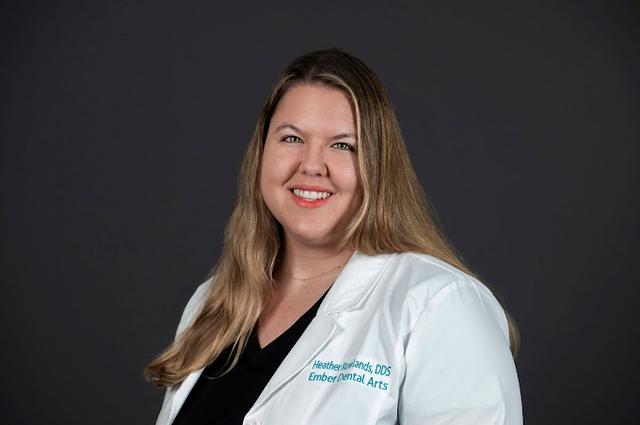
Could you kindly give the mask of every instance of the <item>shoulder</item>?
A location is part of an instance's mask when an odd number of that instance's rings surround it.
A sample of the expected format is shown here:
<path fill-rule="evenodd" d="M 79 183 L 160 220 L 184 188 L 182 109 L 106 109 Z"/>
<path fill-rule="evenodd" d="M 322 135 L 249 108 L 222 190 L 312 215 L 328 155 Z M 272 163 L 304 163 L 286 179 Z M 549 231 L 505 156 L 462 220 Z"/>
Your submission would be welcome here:
<path fill-rule="evenodd" d="M 427 254 L 408 252 L 396 254 L 388 271 L 397 278 L 388 280 L 391 284 L 389 290 L 393 291 L 395 297 L 404 299 L 403 308 L 409 320 L 409 329 L 413 328 L 419 317 L 435 309 L 449 312 L 451 320 L 457 320 L 472 315 L 482 320 L 483 324 L 494 327 L 502 334 L 508 338 L 508 326 L 504 310 L 492 292 L 483 282 L 448 263 Z"/>
<path fill-rule="evenodd" d="M 401 274 L 407 278 L 405 312 L 411 312 L 411 323 L 408 331 L 401 340 L 405 369 L 405 379 L 399 410 L 400 422 L 415 423 L 439 423 L 444 420 L 462 424 L 482 423 L 491 424 L 522 424 L 522 416 L 518 377 L 509 347 L 508 327 L 504 311 L 488 287 L 472 276 L 428 255 L 404 255 L 404 269 L 411 272 Z"/>
<path fill-rule="evenodd" d="M 176 331 L 176 336 L 189 326 L 193 320 L 194 320 L 207 297 L 208 293 L 212 286 L 214 277 L 213 276 L 208 278 L 197 287 L 184 308 L 181 318 Z"/>
<path fill-rule="evenodd" d="M 453 281 L 466 279 L 469 275 L 446 262 L 427 254 L 410 252 L 395 254 L 392 268 L 401 272 L 407 278 L 406 285 L 408 290 L 413 290 L 417 289 L 426 291 L 425 296 L 431 297 L 449 283 Z"/>

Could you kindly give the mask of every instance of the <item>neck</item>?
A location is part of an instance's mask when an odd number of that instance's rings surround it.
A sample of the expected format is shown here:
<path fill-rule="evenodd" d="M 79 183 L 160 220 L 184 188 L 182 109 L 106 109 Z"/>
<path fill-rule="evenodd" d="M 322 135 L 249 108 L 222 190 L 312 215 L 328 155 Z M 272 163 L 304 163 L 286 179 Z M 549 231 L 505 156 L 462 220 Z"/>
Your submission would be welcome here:
<path fill-rule="evenodd" d="M 284 250 L 280 267 L 280 271 L 285 271 L 297 277 L 303 278 L 315 276 L 330 271 L 326 276 L 320 277 L 317 280 L 324 280 L 324 278 L 335 278 L 350 259 L 354 251 L 349 248 L 338 251 L 336 246 L 310 246 L 301 244 L 297 241 L 285 237 L 284 246 Z M 338 263 L 344 266 L 337 269 Z M 308 281 L 311 283 L 316 279 Z"/>

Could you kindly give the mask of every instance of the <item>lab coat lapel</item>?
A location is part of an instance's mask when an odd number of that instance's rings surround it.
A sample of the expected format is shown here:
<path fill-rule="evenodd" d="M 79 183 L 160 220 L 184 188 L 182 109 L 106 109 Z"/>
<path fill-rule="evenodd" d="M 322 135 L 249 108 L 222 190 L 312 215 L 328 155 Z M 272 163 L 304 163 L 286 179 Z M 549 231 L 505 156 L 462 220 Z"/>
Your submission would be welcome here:
<path fill-rule="evenodd" d="M 171 400 L 171 404 L 168 412 L 169 416 L 168 421 L 166 421 L 166 424 L 170 424 L 173 420 L 186 399 L 191 390 L 201 375 L 204 368 L 202 368 L 197 370 L 190 373 L 179 386 L 175 391 Z"/>
<path fill-rule="evenodd" d="M 311 321 L 307 328 L 271 378 L 257 400 L 251 408 L 250 412 L 256 410 L 268 400 L 292 378 L 298 374 L 315 356 L 340 330 L 336 323 L 326 314 L 319 314 L 315 319 Z"/>
<path fill-rule="evenodd" d="M 344 325 L 340 319 L 341 312 L 358 308 L 365 300 L 393 254 L 373 256 L 366 256 L 356 251 L 330 289 L 318 310 L 317 315 L 310 323 L 269 381 L 247 415 L 251 415 L 287 384 L 294 377 L 304 369 L 330 341 L 342 332 Z"/>

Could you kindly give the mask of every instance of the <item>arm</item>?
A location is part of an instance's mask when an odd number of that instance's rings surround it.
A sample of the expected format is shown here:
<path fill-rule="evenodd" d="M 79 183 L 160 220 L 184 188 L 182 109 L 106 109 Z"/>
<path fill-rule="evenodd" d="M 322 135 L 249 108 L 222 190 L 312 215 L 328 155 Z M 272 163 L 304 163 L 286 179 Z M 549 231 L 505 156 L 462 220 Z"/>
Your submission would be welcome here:
<path fill-rule="evenodd" d="M 451 282 L 433 295 L 408 335 L 405 352 L 406 368 L 399 403 L 399 413 L 400 425 L 518 425 L 522 424 L 522 411 L 519 386 L 515 365 L 509 349 L 507 323 L 503 310 L 488 289 L 478 283 L 466 279 Z"/>

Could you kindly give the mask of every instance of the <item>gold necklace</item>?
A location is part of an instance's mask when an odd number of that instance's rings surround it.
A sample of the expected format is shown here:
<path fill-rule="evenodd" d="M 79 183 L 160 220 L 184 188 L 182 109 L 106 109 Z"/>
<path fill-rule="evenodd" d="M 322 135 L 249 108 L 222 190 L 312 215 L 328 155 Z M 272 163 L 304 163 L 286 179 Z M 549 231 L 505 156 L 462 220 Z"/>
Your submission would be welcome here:
<path fill-rule="evenodd" d="M 294 276 L 293 274 L 285 271 L 283 271 L 284 274 L 295 279 L 303 281 L 311 280 L 325 275 L 335 270 L 344 266 L 344 264 L 338 264 L 337 266 L 328 271 L 318 275 L 306 278 L 302 278 Z"/>

